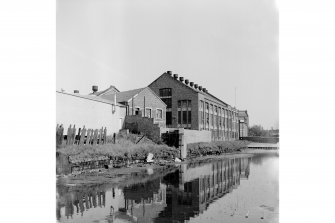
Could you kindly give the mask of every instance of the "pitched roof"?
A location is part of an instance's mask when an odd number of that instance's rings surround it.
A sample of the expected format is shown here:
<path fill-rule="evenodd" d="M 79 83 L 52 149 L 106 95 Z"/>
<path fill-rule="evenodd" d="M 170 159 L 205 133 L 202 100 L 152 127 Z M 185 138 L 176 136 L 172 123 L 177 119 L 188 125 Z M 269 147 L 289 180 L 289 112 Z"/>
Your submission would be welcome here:
<path fill-rule="evenodd" d="M 164 75 L 165 75 L 172 79 L 181 85 L 187 87 L 193 91 L 209 97 L 218 101 L 222 103 L 227 106 L 228 104 L 224 102 L 218 98 L 211 94 L 207 92 L 204 92 L 198 89 L 194 89 L 196 88 L 189 86 L 191 85 L 186 85 L 185 83 L 175 79 L 170 75 L 166 73 L 163 73 L 162 75 L 157 78 L 151 83 L 147 86 L 149 86 L 153 83 L 157 81 L 158 79 Z"/>
<path fill-rule="evenodd" d="M 128 101 L 133 97 L 140 93 L 141 91 L 145 89 L 146 88 L 140 88 L 138 89 L 137 89 L 126 91 L 116 93 L 116 97 L 117 102 L 121 102 Z M 104 94 L 99 97 L 109 100 L 114 101 L 114 94 L 115 96 L 114 92 L 113 94 Z"/>
<path fill-rule="evenodd" d="M 111 85 L 110 86 L 110 87 L 102 91 L 100 91 L 93 93 L 88 94 L 91 95 L 95 95 L 100 96 L 106 94 L 107 94 L 113 90 L 113 91 L 120 92 L 115 86 Z"/>
<path fill-rule="evenodd" d="M 247 110 L 239 110 L 238 112 L 238 116 L 242 116 L 240 117 L 244 116 L 242 117 L 248 117 L 248 115 Z"/>
<path fill-rule="evenodd" d="M 67 95 L 80 98 L 84 99 L 89 100 L 95 101 L 108 104 L 113 105 L 114 105 L 114 102 L 110 100 L 107 100 L 101 97 L 99 97 L 95 95 L 84 95 L 68 93 L 66 92 L 56 91 L 56 93 L 64 94 Z M 117 106 L 123 107 L 125 106 L 119 103 L 116 103 Z"/>

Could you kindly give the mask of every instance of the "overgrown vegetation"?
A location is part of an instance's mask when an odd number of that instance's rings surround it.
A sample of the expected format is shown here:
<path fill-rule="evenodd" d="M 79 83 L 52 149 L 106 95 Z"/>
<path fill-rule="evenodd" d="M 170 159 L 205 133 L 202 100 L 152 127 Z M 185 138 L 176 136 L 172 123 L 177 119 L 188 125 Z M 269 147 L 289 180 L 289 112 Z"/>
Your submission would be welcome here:
<path fill-rule="evenodd" d="M 107 144 L 101 145 L 80 145 L 82 146 L 76 145 L 64 146 L 56 151 L 66 156 L 70 156 L 71 158 L 76 160 L 97 158 L 100 157 L 106 157 L 132 161 L 137 160 L 144 160 L 149 153 L 153 154 L 155 159 L 172 159 L 175 157 L 179 157 L 180 154 L 179 149 L 169 147 L 163 144 L 159 145 L 154 143 L 147 139 L 142 139 L 140 143 L 136 144 L 140 137 L 137 135 L 131 134 L 126 135 L 117 135 L 117 141 L 115 144 L 111 143 L 113 138 L 109 137 L 108 138 Z"/>
<path fill-rule="evenodd" d="M 213 155 L 217 155 L 239 151 L 243 148 L 246 148 L 249 143 L 248 141 L 219 141 L 217 142 L 210 142 L 196 143 L 192 143 L 187 145 L 188 155 L 186 155 L 190 158 L 192 158 L 202 156 Z"/>

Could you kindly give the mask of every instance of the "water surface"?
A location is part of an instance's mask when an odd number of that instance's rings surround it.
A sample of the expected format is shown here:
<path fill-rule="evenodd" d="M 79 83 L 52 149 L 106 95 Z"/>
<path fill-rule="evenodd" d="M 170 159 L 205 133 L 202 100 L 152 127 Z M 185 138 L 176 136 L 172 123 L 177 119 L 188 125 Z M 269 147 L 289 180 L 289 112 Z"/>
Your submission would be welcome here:
<path fill-rule="evenodd" d="M 269 151 L 256 153 L 251 157 L 222 159 L 208 162 L 188 164 L 181 165 L 173 172 L 159 176 L 146 182 L 119 187 L 114 187 L 101 185 L 86 187 L 57 187 L 57 221 L 63 222 L 180 222 L 278 222 L 279 193 L 278 174 L 278 152 Z M 153 174 L 151 169 L 147 174 Z"/>

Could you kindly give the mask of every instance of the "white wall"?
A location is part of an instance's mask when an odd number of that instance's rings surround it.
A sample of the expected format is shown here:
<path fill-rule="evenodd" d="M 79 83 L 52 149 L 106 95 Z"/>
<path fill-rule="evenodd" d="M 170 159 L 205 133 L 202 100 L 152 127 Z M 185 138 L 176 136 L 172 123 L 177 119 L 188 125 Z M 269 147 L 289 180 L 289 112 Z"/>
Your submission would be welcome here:
<path fill-rule="evenodd" d="M 116 106 L 114 115 L 112 112 L 112 105 L 104 103 L 73 96 L 56 92 L 56 120 L 57 124 L 63 124 L 65 135 L 69 125 L 75 124 L 77 129 L 81 128 L 85 125 L 86 129 L 90 128 L 99 129 L 102 127 L 107 127 L 107 135 L 117 132 L 123 127 L 126 111 L 125 107 Z"/>

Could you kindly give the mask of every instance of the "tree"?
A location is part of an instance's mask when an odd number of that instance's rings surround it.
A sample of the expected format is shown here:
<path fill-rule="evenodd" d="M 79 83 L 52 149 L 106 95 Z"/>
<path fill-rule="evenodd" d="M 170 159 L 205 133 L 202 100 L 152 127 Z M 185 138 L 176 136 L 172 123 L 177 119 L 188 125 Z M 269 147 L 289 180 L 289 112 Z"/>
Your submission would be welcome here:
<path fill-rule="evenodd" d="M 253 126 L 249 128 L 249 136 L 265 136 L 267 135 L 267 131 L 263 129 L 264 128 L 260 125 L 253 125 Z"/>

